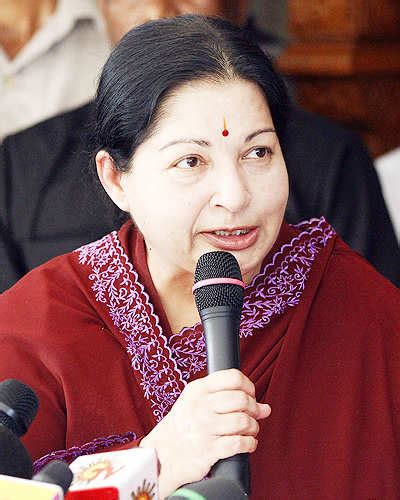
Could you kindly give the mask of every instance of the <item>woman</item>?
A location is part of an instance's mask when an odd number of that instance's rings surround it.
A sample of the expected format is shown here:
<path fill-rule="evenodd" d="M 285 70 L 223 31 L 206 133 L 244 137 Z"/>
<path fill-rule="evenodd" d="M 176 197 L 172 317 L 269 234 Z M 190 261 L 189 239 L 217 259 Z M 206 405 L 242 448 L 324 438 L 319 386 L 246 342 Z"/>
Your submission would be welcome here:
<path fill-rule="evenodd" d="M 400 323 L 398 291 L 338 238 L 330 225 L 322 219 L 306 222 L 295 228 L 282 222 L 288 194 L 288 182 L 278 137 L 282 136 L 288 104 L 285 88 L 266 56 L 225 21 L 188 15 L 146 24 L 128 33 L 112 53 L 102 73 L 97 94 L 96 161 L 98 176 L 109 197 L 136 222 L 128 221 L 121 230 L 37 268 L 2 296 L 0 305 L 2 341 L 0 372 L 3 378 L 15 377 L 31 385 L 39 395 L 42 407 L 25 440 L 35 459 L 52 450 L 69 449 L 49 455 L 67 458 L 118 446 L 148 446 L 156 448 L 161 465 L 160 492 L 164 497 L 180 485 L 203 478 L 217 460 L 241 452 L 251 452 L 253 498 L 395 498 L 400 491 L 398 471 L 399 376 L 397 328 Z M 210 250 L 231 251 L 237 259 L 247 286 L 241 324 L 242 373 L 231 369 L 207 376 L 205 348 L 191 290 L 195 266 L 199 256 Z"/>

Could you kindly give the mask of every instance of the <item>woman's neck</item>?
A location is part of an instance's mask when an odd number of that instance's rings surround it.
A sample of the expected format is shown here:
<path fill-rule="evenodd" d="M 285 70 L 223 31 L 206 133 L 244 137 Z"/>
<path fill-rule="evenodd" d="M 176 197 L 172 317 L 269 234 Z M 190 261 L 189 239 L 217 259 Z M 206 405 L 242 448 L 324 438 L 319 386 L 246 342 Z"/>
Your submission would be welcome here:
<path fill-rule="evenodd" d="M 40 28 L 45 21 L 54 11 L 58 0 L 0 0 L 0 44 L 9 58 L 13 59 L 28 42 L 36 31 Z"/>
<path fill-rule="evenodd" d="M 160 298 L 162 305 L 173 333 L 178 333 L 182 328 L 194 325 L 199 321 L 199 317 L 192 292 L 193 280 L 193 274 L 184 270 L 174 272 L 161 265 L 157 258 L 154 256 L 152 252 L 148 252 L 147 257 L 148 268 L 154 285 Z"/>

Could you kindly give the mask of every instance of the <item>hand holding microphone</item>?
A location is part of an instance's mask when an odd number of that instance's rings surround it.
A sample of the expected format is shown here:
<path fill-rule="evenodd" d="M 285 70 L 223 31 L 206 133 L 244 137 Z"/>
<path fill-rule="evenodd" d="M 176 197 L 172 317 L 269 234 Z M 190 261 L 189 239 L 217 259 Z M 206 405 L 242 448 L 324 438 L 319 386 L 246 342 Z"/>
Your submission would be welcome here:
<path fill-rule="evenodd" d="M 239 370 L 239 334 L 240 316 L 243 299 L 243 287 L 236 285 L 237 281 L 241 281 L 240 270 L 236 260 L 231 254 L 224 252 L 211 252 L 217 254 L 217 262 L 214 255 L 206 254 L 199 259 L 200 277 L 197 282 L 226 277 L 236 281 L 222 284 L 211 282 L 196 289 L 196 301 L 204 326 L 207 348 L 209 375 L 188 384 L 167 416 L 142 440 L 141 445 L 155 448 L 161 464 L 159 483 L 161 497 L 168 495 L 181 485 L 201 480 L 210 472 L 211 467 L 222 459 L 228 459 L 228 478 L 240 482 L 243 489 L 248 488 L 247 467 L 247 458 L 240 455 L 252 452 L 256 449 L 259 426 L 257 421 L 266 417 L 272 412 L 268 405 L 256 403 L 254 384 Z M 226 471 L 226 463 L 218 463 L 215 475 L 224 475 Z"/>
<path fill-rule="evenodd" d="M 245 453 L 255 451 L 257 444 L 256 436 L 259 428 L 257 420 L 267 417 L 270 412 L 269 406 L 257 403 L 254 397 L 254 386 L 247 377 L 237 370 L 224 370 L 194 381 L 188 384 L 169 413 L 141 442 L 141 446 L 156 448 L 161 467 L 159 481 L 161 498 L 169 494 L 181 485 L 199 480 L 206 476 L 214 464 L 219 460 L 240 453 Z"/>
<path fill-rule="evenodd" d="M 215 251 L 204 254 L 200 257 L 196 267 L 193 291 L 204 331 L 207 353 L 208 372 L 211 373 L 232 368 L 240 369 L 240 350 L 239 339 L 241 314 L 244 296 L 244 285 L 239 265 L 235 257 L 227 252 Z M 236 481 L 246 494 L 250 494 L 250 473 L 248 455 L 238 452 L 217 462 L 213 467 L 211 473 L 212 477 L 220 477 Z"/>

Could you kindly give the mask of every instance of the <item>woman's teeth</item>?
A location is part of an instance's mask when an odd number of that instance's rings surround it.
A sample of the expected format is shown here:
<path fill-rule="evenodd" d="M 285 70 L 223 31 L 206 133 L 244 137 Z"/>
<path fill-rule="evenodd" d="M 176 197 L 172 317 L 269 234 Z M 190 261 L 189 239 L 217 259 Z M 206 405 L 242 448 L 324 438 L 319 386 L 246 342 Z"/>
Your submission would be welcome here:
<path fill-rule="evenodd" d="M 214 235 L 215 234 L 219 236 L 237 236 L 249 233 L 250 230 L 248 229 L 239 229 L 241 230 L 227 231 L 222 230 L 214 231 Z"/>

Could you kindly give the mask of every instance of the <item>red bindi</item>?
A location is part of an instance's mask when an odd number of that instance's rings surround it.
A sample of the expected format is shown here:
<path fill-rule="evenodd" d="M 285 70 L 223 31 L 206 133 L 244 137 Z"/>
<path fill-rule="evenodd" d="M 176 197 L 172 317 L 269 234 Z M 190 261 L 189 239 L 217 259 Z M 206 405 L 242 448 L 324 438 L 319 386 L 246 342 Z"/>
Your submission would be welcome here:
<path fill-rule="evenodd" d="M 225 116 L 224 118 L 224 127 L 222 133 L 223 136 L 225 137 L 229 135 L 229 131 L 227 129 Z"/>

